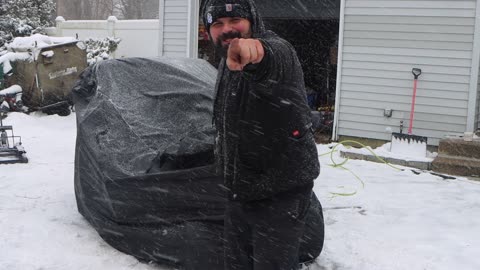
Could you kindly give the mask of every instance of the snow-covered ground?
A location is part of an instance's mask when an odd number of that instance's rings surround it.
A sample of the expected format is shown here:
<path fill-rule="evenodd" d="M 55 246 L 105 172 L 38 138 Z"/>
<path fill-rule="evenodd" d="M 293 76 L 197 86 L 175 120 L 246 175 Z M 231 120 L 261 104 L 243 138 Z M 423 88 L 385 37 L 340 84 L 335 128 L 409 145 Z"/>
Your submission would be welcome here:
<path fill-rule="evenodd" d="M 475 270 L 480 269 L 480 197 L 480 183 L 462 178 L 447 180 L 424 172 L 417 175 L 407 168 L 398 171 L 383 164 L 351 160 L 344 165 L 351 171 L 328 166 L 332 163 L 328 154 L 320 157 L 322 172 L 315 185 L 315 191 L 324 206 L 326 229 L 325 249 L 311 270 L 353 269 L 358 270 L 397 270 L 449 269 Z M 158 266 L 145 264 L 108 246 L 89 225 L 77 211 L 73 189 L 74 147 L 76 133 L 74 113 L 68 117 L 48 116 L 37 113 L 29 115 L 12 112 L 3 124 L 13 125 L 16 134 L 21 136 L 30 162 L 26 164 L 0 165 L 0 270 L 47 270 L 110 269 L 155 270 L 165 269 Z M 320 155 L 331 150 L 327 145 L 318 145 Z M 334 196 L 333 193 L 348 193 L 357 192 L 352 196 Z M 364 187 L 351 173 L 356 173 L 364 183 Z M 333 157 L 339 162 L 339 156 L 336 152 Z"/>

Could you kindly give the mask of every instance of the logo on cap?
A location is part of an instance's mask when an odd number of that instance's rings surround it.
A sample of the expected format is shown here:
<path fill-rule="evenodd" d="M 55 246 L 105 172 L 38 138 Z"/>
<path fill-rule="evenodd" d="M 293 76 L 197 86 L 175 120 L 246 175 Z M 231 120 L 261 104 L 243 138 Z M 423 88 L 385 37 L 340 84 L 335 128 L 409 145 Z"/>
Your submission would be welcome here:
<path fill-rule="evenodd" d="M 213 18 L 211 13 L 208 13 L 207 16 L 207 21 L 210 25 L 213 21 Z"/>
<path fill-rule="evenodd" d="M 233 5 L 231 4 L 226 4 L 226 11 L 229 12 L 233 11 Z"/>

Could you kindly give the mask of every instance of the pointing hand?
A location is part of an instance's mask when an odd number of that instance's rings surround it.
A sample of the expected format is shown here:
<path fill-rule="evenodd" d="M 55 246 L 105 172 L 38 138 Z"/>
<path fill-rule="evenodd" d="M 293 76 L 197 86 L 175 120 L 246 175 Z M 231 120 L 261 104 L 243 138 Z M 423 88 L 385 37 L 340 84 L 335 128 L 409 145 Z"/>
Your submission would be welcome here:
<path fill-rule="evenodd" d="M 264 56 L 264 49 L 262 44 L 259 40 L 253 39 L 241 39 L 235 38 L 230 43 L 227 55 L 227 59 L 226 63 L 228 68 L 233 71 L 241 71 L 246 65 L 251 63 L 256 64 L 261 62 Z"/>

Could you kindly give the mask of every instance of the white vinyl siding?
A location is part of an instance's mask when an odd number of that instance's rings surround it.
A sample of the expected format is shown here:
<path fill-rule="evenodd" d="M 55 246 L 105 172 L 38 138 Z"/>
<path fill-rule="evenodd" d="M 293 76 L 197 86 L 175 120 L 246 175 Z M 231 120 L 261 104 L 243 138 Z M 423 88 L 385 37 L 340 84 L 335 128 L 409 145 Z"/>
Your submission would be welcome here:
<path fill-rule="evenodd" d="M 379 1 L 355 0 L 345 0 L 345 9 L 341 71 L 338 112 L 337 134 L 341 136 L 363 137 L 390 141 L 391 137 L 390 131 L 398 132 L 401 119 L 404 124 L 404 133 L 408 130 L 413 88 L 413 79 L 412 68 L 423 69 L 418 82 L 413 130 L 413 134 L 429 137 L 429 144 L 438 145 L 439 140 L 449 134 L 463 134 L 466 126 L 475 20 L 476 0 L 458 1 L 435 0 L 429 1 L 383 0 Z M 384 116 L 384 109 L 393 109 L 393 115 L 389 118 Z"/>
<path fill-rule="evenodd" d="M 164 14 L 163 20 L 163 51 L 161 55 L 173 57 L 185 57 L 187 53 L 188 17 L 188 0 L 164 0 L 164 11 L 159 11 Z"/>

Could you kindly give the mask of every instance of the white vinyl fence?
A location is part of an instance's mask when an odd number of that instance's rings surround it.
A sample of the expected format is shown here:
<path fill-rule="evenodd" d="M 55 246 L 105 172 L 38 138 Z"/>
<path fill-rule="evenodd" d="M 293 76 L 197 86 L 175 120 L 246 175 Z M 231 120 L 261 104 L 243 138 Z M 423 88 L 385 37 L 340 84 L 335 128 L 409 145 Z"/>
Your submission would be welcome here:
<path fill-rule="evenodd" d="M 115 58 L 132 57 L 154 57 L 159 56 L 159 40 L 160 28 L 158 19 L 144 20 L 119 20 L 115 17 L 111 16 L 106 20 L 66 20 L 61 16 L 56 18 L 56 27 L 50 30 L 49 35 L 58 36 L 66 36 L 77 37 L 80 41 L 91 37 L 96 38 L 114 37 L 122 39 L 116 51 L 112 56 Z"/>

